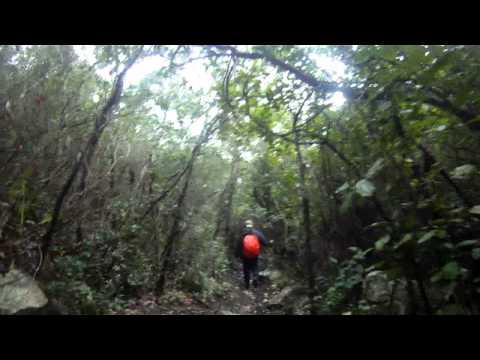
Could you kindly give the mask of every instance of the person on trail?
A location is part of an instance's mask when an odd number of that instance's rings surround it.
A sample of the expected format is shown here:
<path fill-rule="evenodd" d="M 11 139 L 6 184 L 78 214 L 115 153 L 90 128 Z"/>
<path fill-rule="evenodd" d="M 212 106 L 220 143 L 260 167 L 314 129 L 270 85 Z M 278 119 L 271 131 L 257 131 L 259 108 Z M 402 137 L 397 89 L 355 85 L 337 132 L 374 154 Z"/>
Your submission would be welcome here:
<path fill-rule="evenodd" d="M 241 238 L 238 243 L 236 251 L 237 257 L 241 258 L 243 263 L 243 268 L 245 287 L 248 290 L 250 286 L 250 279 L 252 274 L 253 280 L 253 286 L 258 287 L 258 257 L 262 246 L 267 246 L 268 242 L 264 234 L 260 230 L 253 228 L 253 220 L 247 220 L 241 234 Z"/>

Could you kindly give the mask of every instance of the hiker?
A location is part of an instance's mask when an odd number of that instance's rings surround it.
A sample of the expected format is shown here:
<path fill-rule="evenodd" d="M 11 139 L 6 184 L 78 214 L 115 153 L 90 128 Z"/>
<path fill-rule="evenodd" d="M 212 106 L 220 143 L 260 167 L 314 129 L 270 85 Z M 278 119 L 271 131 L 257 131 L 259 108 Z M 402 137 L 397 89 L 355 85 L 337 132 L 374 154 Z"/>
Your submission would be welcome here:
<path fill-rule="evenodd" d="M 241 257 L 243 264 L 243 268 L 245 287 L 248 290 L 250 286 L 251 273 L 253 276 L 253 286 L 258 287 L 258 257 L 262 246 L 266 246 L 268 242 L 264 234 L 259 230 L 254 228 L 252 219 L 245 222 L 245 227 L 242 232 L 240 241 L 238 243 L 236 251 L 237 257 Z"/>

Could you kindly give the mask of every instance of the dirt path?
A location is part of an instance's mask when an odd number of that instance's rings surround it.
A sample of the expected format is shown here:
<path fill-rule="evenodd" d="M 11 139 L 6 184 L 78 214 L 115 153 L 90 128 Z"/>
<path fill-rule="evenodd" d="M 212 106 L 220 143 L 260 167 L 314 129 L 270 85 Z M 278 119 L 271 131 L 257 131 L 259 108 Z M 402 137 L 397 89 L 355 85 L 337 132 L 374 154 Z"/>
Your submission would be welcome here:
<path fill-rule="evenodd" d="M 226 276 L 225 281 L 231 285 L 231 290 L 227 293 L 225 297 L 207 303 L 199 299 L 195 296 L 191 294 L 186 296 L 182 303 L 164 305 L 160 300 L 152 295 L 143 297 L 123 311 L 116 314 L 135 315 L 261 315 L 272 313 L 267 309 L 266 305 L 272 294 L 269 282 L 265 279 L 261 280 L 257 288 L 252 287 L 248 291 L 244 289 L 243 280 L 243 276 L 240 263 L 235 261 L 233 269 Z"/>
<path fill-rule="evenodd" d="M 260 281 L 258 288 L 251 287 L 248 291 L 244 289 L 243 276 L 240 264 L 237 263 L 233 271 L 229 274 L 230 282 L 233 286 L 229 301 L 222 303 L 222 307 L 219 312 L 224 315 L 228 314 L 232 315 L 236 314 L 241 315 L 256 315 L 264 313 L 264 301 L 268 293 L 269 286 L 266 281 Z"/>

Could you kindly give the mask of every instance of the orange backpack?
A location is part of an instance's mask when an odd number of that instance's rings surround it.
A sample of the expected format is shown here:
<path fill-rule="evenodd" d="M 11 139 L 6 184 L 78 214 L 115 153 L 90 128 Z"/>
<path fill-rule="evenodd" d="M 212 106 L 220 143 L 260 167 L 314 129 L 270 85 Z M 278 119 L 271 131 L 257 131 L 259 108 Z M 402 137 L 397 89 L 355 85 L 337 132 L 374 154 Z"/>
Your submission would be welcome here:
<path fill-rule="evenodd" d="M 243 254 L 245 258 L 252 259 L 258 257 L 260 253 L 260 243 L 258 238 L 256 235 L 250 234 L 251 235 L 246 235 L 243 240 Z"/>

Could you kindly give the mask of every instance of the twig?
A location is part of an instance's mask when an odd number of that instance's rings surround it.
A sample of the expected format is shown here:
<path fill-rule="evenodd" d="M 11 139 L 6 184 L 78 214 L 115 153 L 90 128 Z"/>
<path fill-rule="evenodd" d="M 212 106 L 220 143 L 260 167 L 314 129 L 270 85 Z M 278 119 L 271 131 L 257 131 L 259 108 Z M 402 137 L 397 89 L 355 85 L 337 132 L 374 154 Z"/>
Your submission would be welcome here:
<path fill-rule="evenodd" d="M 38 248 L 40 257 L 39 262 L 33 276 L 34 281 L 35 280 L 38 273 L 44 261 L 42 248 L 39 243 L 38 246 L 37 244 Z"/>

